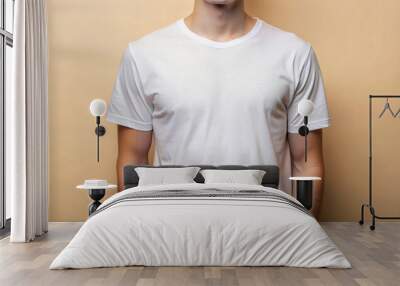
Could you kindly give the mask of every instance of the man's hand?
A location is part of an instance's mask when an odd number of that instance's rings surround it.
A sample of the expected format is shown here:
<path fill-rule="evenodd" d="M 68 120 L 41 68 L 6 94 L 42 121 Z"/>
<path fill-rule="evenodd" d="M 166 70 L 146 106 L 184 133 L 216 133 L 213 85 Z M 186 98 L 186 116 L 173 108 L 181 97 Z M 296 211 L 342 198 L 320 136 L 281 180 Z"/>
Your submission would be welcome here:
<path fill-rule="evenodd" d="M 288 138 L 291 153 L 292 167 L 292 176 L 314 176 L 321 177 L 323 181 L 315 181 L 313 191 L 313 202 L 312 213 L 318 219 L 323 195 L 323 187 L 324 165 L 323 159 L 322 138 L 322 129 L 312 131 L 307 135 L 308 151 L 308 155 L 307 162 L 304 161 L 304 137 L 297 134 L 289 133 Z"/>
<path fill-rule="evenodd" d="M 132 129 L 118 125 L 118 154 L 117 165 L 118 187 L 118 191 L 123 191 L 123 169 L 125 165 L 148 164 L 148 154 L 151 146 L 152 138 L 152 131 L 143 131 Z"/>

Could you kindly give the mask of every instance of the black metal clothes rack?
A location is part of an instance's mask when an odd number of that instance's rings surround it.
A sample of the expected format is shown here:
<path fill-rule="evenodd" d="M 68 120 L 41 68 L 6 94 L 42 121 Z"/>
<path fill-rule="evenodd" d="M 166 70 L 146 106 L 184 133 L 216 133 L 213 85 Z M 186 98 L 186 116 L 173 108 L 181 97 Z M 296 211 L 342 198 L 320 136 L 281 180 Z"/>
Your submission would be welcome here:
<path fill-rule="evenodd" d="M 373 169 L 372 165 L 373 161 L 373 151 L 372 140 L 373 136 L 372 119 L 372 103 L 374 99 L 383 99 L 396 98 L 400 99 L 400 95 L 370 95 L 369 98 L 369 198 L 368 203 L 362 204 L 361 209 L 361 218 L 359 222 L 360 226 L 364 224 L 364 208 L 368 208 L 372 217 L 372 223 L 370 226 L 370 230 L 375 230 L 376 219 L 385 220 L 399 220 L 400 217 L 390 217 L 378 216 L 373 205 L 373 188 L 372 184 L 373 174 Z"/>

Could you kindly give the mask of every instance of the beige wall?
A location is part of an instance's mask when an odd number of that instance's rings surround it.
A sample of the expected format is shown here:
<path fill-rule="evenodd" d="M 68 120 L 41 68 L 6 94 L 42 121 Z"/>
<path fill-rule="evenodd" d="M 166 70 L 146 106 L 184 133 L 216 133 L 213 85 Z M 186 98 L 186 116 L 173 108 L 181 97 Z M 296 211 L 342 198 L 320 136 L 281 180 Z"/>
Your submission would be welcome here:
<path fill-rule="evenodd" d="M 50 133 L 50 220 L 55 221 L 77 221 L 85 219 L 89 200 L 85 192 L 75 190 L 75 186 L 86 178 L 105 178 L 115 183 L 116 127 L 106 123 L 107 133 L 101 140 L 101 165 L 95 161 L 94 119 L 88 114 L 88 105 L 92 98 L 109 98 L 121 56 L 128 42 L 190 13 L 193 1 L 183 0 L 146 1 L 140 0 L 48 0 L 50 71 L 49 77 Z M 399 35 L 400 19 L 400 1 L 396 0 L 247 0 L 248 11 L 272 24 L 295 33 L 312 43 L 318 55 L 324 76 L 333 125 L 325 133 L 324 144 L 327 170 L 326 191 L 323 207 L 323 218 L 329 220 L 357 220 L 360 202 L 367 198 L 368 126 L 367 121 L 368 93 L 400 94 L 400 39 Z M 376 181 L 376 204 L 381 215 L 399 214 L 400 196 L 400 169 L 398 164 L 400 157 L 398 147 L 400 119 L 394 120 L 382 120 L 376 123 L 378 138 L 376 142 L 377 168 L 383 170 L 376 175 L 381 179 Z M 394 105 L 400 109 L 400 102 Z"/>

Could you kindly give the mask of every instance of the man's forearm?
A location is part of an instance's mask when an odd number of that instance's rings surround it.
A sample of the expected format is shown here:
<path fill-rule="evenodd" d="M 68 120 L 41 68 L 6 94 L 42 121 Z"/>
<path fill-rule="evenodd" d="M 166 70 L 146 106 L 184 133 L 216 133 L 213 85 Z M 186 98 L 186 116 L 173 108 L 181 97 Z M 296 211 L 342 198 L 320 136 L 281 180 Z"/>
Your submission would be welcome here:
<path fill-rule="evenodd" d="M 306 163 L 304 159 L 305 154 L 304 145 L 304 137 L 302 137 L 298 134 L 289 134 L 289 144 L 291 153 L 292 165 L 292 176 L 314 176 L 321 177 L 322 181 L 314 181 L 313 198 L 313 203 L 312 212 L 317 219 L 318 217 L 321 206 L 323 194 L 324 166 L 322 142 L 322 129 L 311 131 L 308 135 L 308 159 Z"/>
<path fill-rule="evenodd" d="M 118 128 L 118 156 L 116 166 L 118 186 L 118 191 L 122 191 L 124 184 L 124 179 L 123 168 L 127 165 L 131 165 L 148 164 L 148 155 L 150 148 L 152 140 L 152 131 L 142 131 L 133 129 L 119 125 Z"/>
<path fill-rule="evenodd" d="M 148 160 L 147 156 L 127 156 L 119 155 L 118 157 L 116 166 L 117 170 L 118 192 L 123 191 L 124 183 L 124 175 L 123 170 L 126 165 L 144 165 L 148 164 Z"/>

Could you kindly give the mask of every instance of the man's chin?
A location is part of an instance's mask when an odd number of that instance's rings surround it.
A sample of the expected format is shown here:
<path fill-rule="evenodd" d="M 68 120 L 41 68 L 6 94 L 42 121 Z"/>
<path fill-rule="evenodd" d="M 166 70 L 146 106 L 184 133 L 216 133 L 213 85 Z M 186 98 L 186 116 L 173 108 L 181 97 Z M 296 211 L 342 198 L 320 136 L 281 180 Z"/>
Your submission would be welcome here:
<path fill-rule="evenodd" d="M 238 1 L 239 0 L 204 0 L 206 3 L 214 5 L 227 5 L 232 4 Z"/>

